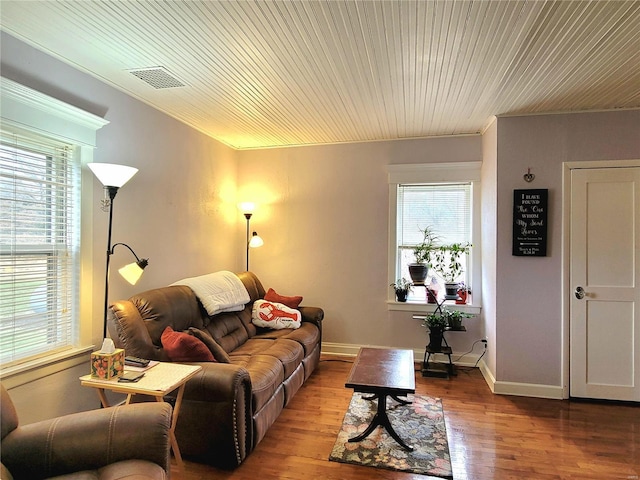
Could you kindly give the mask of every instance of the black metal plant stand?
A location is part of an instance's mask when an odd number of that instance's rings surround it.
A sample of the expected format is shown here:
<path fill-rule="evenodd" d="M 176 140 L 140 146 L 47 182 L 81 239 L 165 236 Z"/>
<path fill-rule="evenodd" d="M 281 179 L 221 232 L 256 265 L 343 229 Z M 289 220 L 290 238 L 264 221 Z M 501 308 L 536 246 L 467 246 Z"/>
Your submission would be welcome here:
<path fill-rule="evenodd" d="M 445 336 L 443 335 L 444 346 L 442 346 L 438 349 L 433 349 L 428 345 L 426 346 L 423 360 L 422 373 L 422 377 L 429 377 L 448 378 L 451 376 L 456 376 L 457 374 L 456 370 L 451 358 L 452 353 L 452 349 L 448 344 Z M 446 355 L 448 359 L 448 363 L 444 364 L 429 362 L 431 355 L 437 353 Z M 439 312 L 442 314 L 442 307 L 446 299 L 444 299 L 439 303 L 436 298 L 436 304 L 435 312 Z M 463 326 L 458 329 L 452 329 L 446 326 L 445 331 L 466 331 L 466 328 Z M 428 293 L 432 291 L 426 286 Z"/>

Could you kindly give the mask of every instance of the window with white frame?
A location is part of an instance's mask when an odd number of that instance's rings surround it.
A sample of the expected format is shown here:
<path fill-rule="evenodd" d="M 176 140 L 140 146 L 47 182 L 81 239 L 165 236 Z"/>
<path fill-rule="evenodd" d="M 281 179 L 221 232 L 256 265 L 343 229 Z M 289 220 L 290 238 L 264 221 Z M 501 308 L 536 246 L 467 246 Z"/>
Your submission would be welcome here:
<path fill-rule="evenodd" d="M 410 165 L 389 165 L 390 225 L 389 278 L 391 284 L 400 278 L 411 279 L 408 265 L 415 262 L 414 247 L 423 240 L 423 230 L 428 227 L 437 238 L 437 245 L 466 244 L 473 244 L 479 237 L 478 224 L 474 220 L 477 214 L 479 191 L 479 162 L 465 163 Z M 459 259 L 463 272 L 455 277 L 455 282 L 463 282 L 471 292 L 479 285 L 479 257 L 476 253 L 477 248 L 472 246 L 468 255 L 463 253 Z M 438 295 L 438 301 L 444 300 L 444 277 L 430 267 L 426 282 Z M 426 291 L 424 287 L 413 287 L 408 298 L 411 303 L 427 303 Z M 394 299 L 391 289 L 390 300 Z"/>
<path fill-rule="evenodd" d="M 93 348 L 93 329 L 92 274 L 88 267 L 92 259 L 91 207 L 80 199 L 82 195 L 92 196 L 91 182 L 82 183 L 81 165 L 92 161 L 96 142 L 96 132 L 109 122 L 95 115 L 11 80 L 0 76 L 0 240 L 0 372 L 15 385 L 86 361 L 85 354 Z M 42 365 L 49 367 L 24 378 L 19 375 L 28 371 L 34 372 Z M 80 236 L 84 239 L 81 249 Z"/>
<path fill-rule="evenodd" d="M 397 270 L 398 278 L 410 278 L 408 265 L 415 262 L 413 250 L 415 246 L 423 240 L 423 230 L 428 227 L 437 239 L 437 244 L 443 245 L 472 243 L 471 230 L 471 199 L 472 187 L 470 183 L 462 183 L 448 184 L 399 184 L 398 189 L 397 212 L 398 216 L 397 229 L 398 246 L 397 257 Z M 460 259 L 463 273 L 455 278 L 455 282 L 463 282 L 468 285 L 467 277 L 470 270 L 469 256 L 463 253 Z M 429 277 L 432 282 L 442 285 L 445 279 L 432 268 Z"/>
<path fill-rule="evenodd" d="M 80 178 L 78 162 L 73 158 L 73 146 L 33 134 L 21 134 L 2 129 L 0 133 L 0 361 L 3 365 L 73 346 L 79 307 L 78 293 L 79 263 Z"/>

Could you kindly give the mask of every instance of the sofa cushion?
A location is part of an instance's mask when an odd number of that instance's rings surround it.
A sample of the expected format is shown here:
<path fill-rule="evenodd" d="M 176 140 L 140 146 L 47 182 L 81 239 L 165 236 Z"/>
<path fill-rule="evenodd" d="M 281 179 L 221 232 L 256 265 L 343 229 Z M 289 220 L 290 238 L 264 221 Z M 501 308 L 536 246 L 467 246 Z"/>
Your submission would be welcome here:
<path fill-rule="evenodd" d="M 288 339 L 296 341 L 303 346 L 305 357 L 309 355 L 320 341 L 320 330 L 315 324 L 308 322 L 302 322 L 301 327 L 295 330 L 289 329 L 278 330 L 260 329 L 254 339 Z"/>
<path fill-rule="evenodd" d="M 242 367 L 248 371 L 251 380 L 252 396 L 252 411 L 257 412 L 267 403 L 281 385 L 284 380 L 284 369 L 280 361 L 274 357 L 267 355 L 241 355 L 234 353 L 230 354 L 231 363 Z"/>
<path fill-rule="evenodd" d="M 264 297 L 264 300 L 284 304 L 290 308 L 297 309 L 304 297 L 300 296 L 284 296 L 277 293 L 270 287 Z"/>
<path fill-rule="evenodd" d="M 295 329 L 300 327 L 301 321 L 301 315 L 299 311 L 288 307 L 284 304 L 262 300 L 258 300 L 254 302 L 252 312 L 252 323 L 260 327 L 275 329 L 280 329 L 291 328 Z"/>
<path fill-rule="evenodd" d="M 188 328 L 188 334 L 192 335 L 202 341 L 212 353 L 216 361 L 222 363 L 231 363 L 228 355 L 216 341 L 205 331 L 192 327 Z"/>
<path fill-rule="evenodd" d="M 232 313 L 222 313 L 210 318 L 210 321 L 206 328 L 207 331 L 212 337 L 228 354 L 246 342 L 249 336 L 245 327 L 239 316 L 240 311 Z"/>
<path fill-rule="evenodd" d="M 170 359 L 175 362 L 188 362 L 211 361 L 215 361 L 215 358 L 207 346 L 200 340 L 194 336 L 181 332 L 176 332 L 168 325 L 162 334 L 161 339 L 162 345 Z"/>
<path fill-rule="evenodd" d="M 273 341 L 271 346 L 260 353 L 263 355 L 270 355 L 275 357 L 282 363 L 285 373 L 285 380 L 288 379 L 301 364 L 304 357 L 304 349 L 298 342 L 287 339 L 280 339 Z"/>
<path fill-rule="evenodd" d="M 230 353 L 230 357 L 237 355 L 241 356 L 262 354 L 261 353 L 266 350 L 273 345 L 274 341 L 273 339 L 257 339 L 253 338 L 255 339 L 250 339 L 241 346 L 236 349 Z"/>
<path fill-rule="evenodd" d="M 260 339 L 254 338 L 248 340 L 246 343 L 234 351 L 231 355 L 268 355 L 274 357 L 282 364 L 284 371 L 284 378 L 287 379 L 302 362 L 304 355 L 304 351 L 302 347 L 298 342 L 287 339 L 280 339 L 276 340 L 270 339 Z"/>

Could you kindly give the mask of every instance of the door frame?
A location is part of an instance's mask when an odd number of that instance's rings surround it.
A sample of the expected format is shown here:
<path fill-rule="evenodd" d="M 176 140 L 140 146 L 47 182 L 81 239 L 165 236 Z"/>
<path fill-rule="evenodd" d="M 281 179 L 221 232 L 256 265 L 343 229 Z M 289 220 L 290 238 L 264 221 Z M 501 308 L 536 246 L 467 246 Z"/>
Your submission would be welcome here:
<path fill-rule="evenodd" d="M 570 395 L 570 300 L 572 293 L 572 286 L 570 282 L 570 267 L 571 251 L 570 247 L 571 195 L 571 171 L 578 169 L 614 168 L 633 167 L 640 167 L 640 159 L 633 159 L 629 160 L 611 160 L 563 162 L 562 183 L 562 269 L 561 287 L 562 295 L 561 301 L 562 335 L 562 360 L 561 377 L 563 398 L 567 399 Z"/>

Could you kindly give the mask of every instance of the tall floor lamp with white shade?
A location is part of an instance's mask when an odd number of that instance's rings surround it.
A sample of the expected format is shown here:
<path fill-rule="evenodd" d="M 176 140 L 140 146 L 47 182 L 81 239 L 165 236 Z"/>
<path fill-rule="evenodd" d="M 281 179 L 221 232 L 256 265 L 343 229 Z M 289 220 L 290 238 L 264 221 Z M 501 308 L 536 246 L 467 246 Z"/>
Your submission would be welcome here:
<path fill-rule="evenodd" d="M 109 279 L 110 259 L 114 252 L 116 246 L 122 245 L 130 250 L 137 261 L 119 269 L 119 272 L 127 281 L 133 285 L 137 282 L 148 264 L 148 259 L 140 259 L 129 245 L 122 243 L 111 244 L 113 211 L 113 205 L 114 199 L 119 189 L 124 185 L 137 173 L 138 169 L 132 167 L 121 165 L 105 163 L 89 163 L 88 166 L 104 187 L 106 196 L 105 200 L 103 200 L 103 209 L 108 208 L 109 215 L 106 258 L 105 277 L 104 311 L 103 316 L 103 337 L 106 338 L 107 334 L 107 322 Z"/>

